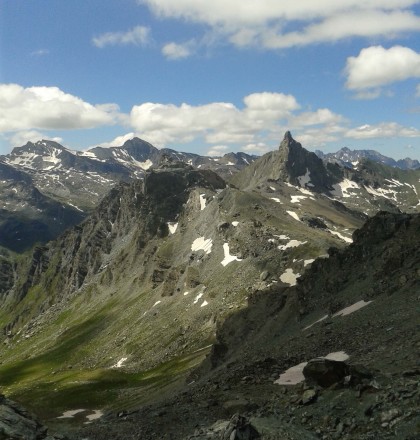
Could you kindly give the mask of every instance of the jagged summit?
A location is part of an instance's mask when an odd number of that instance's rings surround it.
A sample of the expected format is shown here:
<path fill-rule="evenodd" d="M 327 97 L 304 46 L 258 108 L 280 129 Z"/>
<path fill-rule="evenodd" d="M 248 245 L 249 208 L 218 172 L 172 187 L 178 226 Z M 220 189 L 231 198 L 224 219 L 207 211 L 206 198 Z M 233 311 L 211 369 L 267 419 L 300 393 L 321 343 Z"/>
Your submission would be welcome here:
<path fill-rule="evenodd" d="M 260 185 L 270 180 L 281 181 L 294 185 L 302 187 L 306 187 L 316 192 L 324 192 L 329 191 L 336 182 L 336 178 L 330 174 L 323 162 L 316 154 L 307 150 L 298 142 L 293 138 L 290 131 L 286 131 L 277 151 L 270 152 L 260 158 L 236 175 L 232 180 L 232 182 L 242 188 Z"/>
<path fill-rule="evenodd" d="M 289 145 L 296 142 L 293 138 L 290 131 L 286 131 L 283 138 L 282 142 L 280 144 L 279 149 L 282 150 L 283 148 L 287 148 L 291 146 Z"/>

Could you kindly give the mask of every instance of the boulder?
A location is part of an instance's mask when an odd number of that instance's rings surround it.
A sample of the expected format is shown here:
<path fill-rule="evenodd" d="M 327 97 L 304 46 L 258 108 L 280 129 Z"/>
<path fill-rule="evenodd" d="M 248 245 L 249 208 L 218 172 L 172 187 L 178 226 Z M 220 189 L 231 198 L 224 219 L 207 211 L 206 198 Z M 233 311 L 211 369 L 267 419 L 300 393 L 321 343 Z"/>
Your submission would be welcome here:
<path fill-rule="evenodd" d="M 349 366 L 345 362 L 326 359 L 324 358 L 317 358 L 309 361 L 303 370 L 303 374 L 307 383 L 320 386 L 325 388 L 343 380 L 347 376 L 349 375 Z"/>
<path fill-rule="evenodd" d="M 258 432 L 250 423 L 246 418 L 236 413 L 230 420 L 221 437 L 222 440 L 251 440 L 260 438 L 260 434 Z"/>

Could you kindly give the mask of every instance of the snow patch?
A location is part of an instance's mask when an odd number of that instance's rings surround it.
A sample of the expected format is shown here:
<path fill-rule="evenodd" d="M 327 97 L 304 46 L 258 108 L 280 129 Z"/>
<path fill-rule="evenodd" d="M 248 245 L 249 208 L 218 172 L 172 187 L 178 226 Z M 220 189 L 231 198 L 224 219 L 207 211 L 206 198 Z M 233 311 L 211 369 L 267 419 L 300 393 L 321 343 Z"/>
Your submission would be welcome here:
<path fill-rule="evenodd" d="M 58 419 L 73 418 L 74 418 L 74 416 L 82 412 L 84 412 L 87 410 L 83 409 L 77 409 L 75 410 L 70 410 L 63 412 L 64 413 L 60 416 L 56 418 Z"/>
<path fill-rule="evenodd" d="M 85 212 L 84 211 L 75 205 L 69 202 L 67 202 L 68 205 L 72 207 L 81 212 Z"/>
<path fill-rule="evenodd" d="M 377 196 L 397 201 L 396 194 L 396 192 L 392 190 L 387 190 L 383 188 L 379 188 L 375 189 L 373 187 L 369 186 L 365 186 L 366 191 L 371 194 Z"/>
<path fill-rule="evenodd" d="M 334 317 L 341 316 L 345 316 L 350 314 L 366 306 L 372 302 L 373 301 L 364 302 L 366 301 L 362 300 L 357 302 L 352 305 L 345 308 L 337 312 L 332 316 Z"/>
<path fill-rule="evenodd" d="M 300 192 L 307 195 L 312 196 L 311 198 L 313 198 L 313 193 L 310 191 L 304 188 L 298 188 L 299 192 Z"/>
<path fill-rule="evenodd" d="M 233 261 L 242 261 L 242 259 L 240 259 L 236 256 L 230 255 L 230 251 L 228 242 L 223 244 L 224 254 L 224 260 L 220 263 L 224 266 L 226 266 Z"/>
<path fill-rule="evenodd" d="M 88 420 L 89 421 L 84 423 L 87 424 L 102 417 L 103 416 L 103 412 L 100 410 L 93 410 L 95 411 L 91 414 L 86 416 L 86 417 Z"/>
<path fill-rule="evenodd" d="M 336 197 L 344 197 L 344 198 L 353 196 L 347 191 L 350 189 L 359 189 L 359 187 L 357 183 L 352 181 L 348 179 L 344 179 L 343 181 L 333 185 L 334 190 L 330 192 L 332 195 Z"/>
<path fill-rule="evenodd" d="M 304 260 L 304 267 L 305 267 L 311 264 L 316 260 L 314 259 L 307 259 L 309 260 Z"/>
<path fill-rule="evenodd" d="M 238 221 L 233 221 L 232 224 L 234 227 L 237 227 L 239 223 Z"/>
<path fill-rule="evenodd" d="M 292 211 L 286 211 L 291 217 L 298 221 L 301 221 L 299 217 L 296 212 Z"/>
<path fill-rule="evenodd" d="M 281 200 L 280 199 L 275 197 L 271 197 L 271 200 L 273 200 L 278 203 L 282 204 Z"/>
<path fill-rule="evenodd" d="M 303 330 L 306 330 L 310 328 L 316 324 L 323 321 L 329 317 L 328 313 L 327 315 L 325 315 L 316 321 L 304 328 Z"/>
<path fill-rule="evenodd" d="M 203 250 L 206 254 L 210 254 L 211 252 L 212 246 L 213 244 L 212 239 L 205 239 L 205 237 L 200 237 L 195 240 L 194 241 L 191 246 L 191 250 L 194 251 Z"/>
<path fill-rule="evenodd" d="M 204 293 L 203 289 L 195 298 L 193 303 L 195 304 L 200 300 Z"/>
<path fill-rule="evenodd" d="M 300 201 L 307 198 L 306 196 L 291 196 L 291 203 L 300 203 Z"/>
<path fill-rule="evenodd" d="M 133 159 L 133 163 L 139 167 L 144 170 L 148 170 L 149 169 L 153 166 L 153 162 L 149 159 L 145 160 L 147 161 L 141 162 L 137 161 Z"/>
<path fill-rule="evenodd" d="M 152 307 L 154 307 L 162 302 L 159 300 L 157 301 L 156 301 Z"/>
<path fill-rule="evenodd" d="M 121 368 L 125 362 L 128 358 L 121 358 L 116 364 L 111 367 L 112 368 Z"/>
<path fill-rule="evenodd" d="M 206 201 L 205 194 L 200 194 L 200 209 L 203 210 L 205 209 L 206 205 Z"/>
<path fill-rule="evenodd" d="M 200 307 L 204 307 L 208 305 L 208 302 L 205 300 L 204 300 Z"/>
<path fill-rule="evenodd" d="M 290 368 L 280 375 L 279 379 L 273 382 L 279 385 L 295 385 L 304 381 L 305 379 L 303 372 L 304 367 L 309 363 L 307 362 L 303 362 L 299 364 Z M 336 352 L 330 353 L 320 359 L 324 359 L 340 361 L 344 361 L 349 359 L 349 356 L 343 351 Z"/>
<path fill-rule="evenodd" d="M 295 286 L 297 282 L 297 280 L 300 276 L 299 272 L 295 274 L 292 268 L 288 268 L 280 277 L 280 280 L 284 283 L 288 284 L 291 286 Z"/>
<path fill-rule="evenodd" d="M 178 225 L 178 223 L 172 222 L 167 222 L 170 234 L 174 234 L 176 232 Z"/>
<path fill-rule="evenodd" d="M 291 248 L 297 247 L 306 243 L 306 242 L 307 241 L 303 242 L 296 240 L 290 240 L 286 245 L 282 245 L 278 246 L 278 249 L 281 250 L 285 250 Z"/>
<path fill-rule="evenodd" d="M 341 239 L 348 243 L 352 243 L 353 241 L 352 239 L 343 235 L 336 231 L 333 231 L 329 230 L 330 233 L 337 236 Z"/>
<path fill-rule="evenodd" d="M 273 235 L 276 237 L 281 240 L 289 240 L 290 238 L 289 236 L 285 235 Z"/>

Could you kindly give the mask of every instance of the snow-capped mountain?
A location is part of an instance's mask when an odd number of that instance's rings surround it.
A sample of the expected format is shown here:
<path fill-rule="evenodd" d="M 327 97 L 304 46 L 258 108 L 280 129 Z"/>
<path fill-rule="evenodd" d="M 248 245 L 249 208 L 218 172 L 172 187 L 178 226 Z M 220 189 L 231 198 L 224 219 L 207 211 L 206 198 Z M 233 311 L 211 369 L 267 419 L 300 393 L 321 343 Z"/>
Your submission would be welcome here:
<path fill-rule="evenodd" d="M 420 161 L 408 158 L 397 160 L 397 161 L 374 150 L 350 150 L 347 146 L 334 153 L 324 153 L 320 150 L 316 150 L 316 153 L 319 157 L 328 162 L 336 162 L 349 167 L 353 167 L 363 159 L 367 159 L 389 166 L 399 168 L 404 170 L 420 168 Z"/>

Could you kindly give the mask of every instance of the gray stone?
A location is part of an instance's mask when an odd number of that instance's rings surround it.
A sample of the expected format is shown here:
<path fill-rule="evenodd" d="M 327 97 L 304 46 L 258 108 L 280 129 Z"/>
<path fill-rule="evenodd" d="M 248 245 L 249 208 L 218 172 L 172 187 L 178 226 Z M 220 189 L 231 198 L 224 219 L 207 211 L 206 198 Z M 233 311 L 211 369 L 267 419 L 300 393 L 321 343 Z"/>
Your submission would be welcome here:
<path fill-rule="evenodd" d="M 305 376 L 305 380 L 310 384 L 315 384 L 326 388 L 344 379 L 349 373 L 349 367 L 346 363 L 339 361 L 335 361 L 322 358 L 310 360 L 303 370 L 303 375 Z"/>

